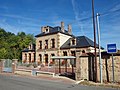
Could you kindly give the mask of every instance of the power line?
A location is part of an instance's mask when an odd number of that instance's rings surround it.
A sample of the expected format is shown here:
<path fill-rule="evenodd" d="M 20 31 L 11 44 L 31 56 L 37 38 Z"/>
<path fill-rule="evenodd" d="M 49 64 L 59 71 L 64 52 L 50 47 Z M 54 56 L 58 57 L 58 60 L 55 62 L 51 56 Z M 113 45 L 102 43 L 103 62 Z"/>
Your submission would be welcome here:
<path fill-rule="evenodd" d="M 115 13 L 120 11 L 120 9 L 117 9 L 117 10 L 105 12 L 104 13 L 100 13 L 101 16 L 105 16 L 110 14 Z M 78 20 L 79 21 L 84 22 L 82 21 L 86 21 L 92 19 L 92 16 Z M 76 21 L 74 21 L 69 24 L 72 24 L 79 23 Z M 95 15 L 94 17 L 96 17 Z"/>

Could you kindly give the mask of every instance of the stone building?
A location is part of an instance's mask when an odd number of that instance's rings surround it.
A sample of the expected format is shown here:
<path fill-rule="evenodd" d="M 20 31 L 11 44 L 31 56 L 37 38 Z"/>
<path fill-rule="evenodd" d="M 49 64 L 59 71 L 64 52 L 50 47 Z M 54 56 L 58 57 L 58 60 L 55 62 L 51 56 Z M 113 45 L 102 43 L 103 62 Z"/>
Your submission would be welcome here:
<path fill-rule="evenodd" d="M 72 60 L 74 64 L 75 74 L 75 79 L 78 80 L 82 80 L 86 79 L 87 80 L 94 81 L 95 79 L 95 74 L 96 72 L 94 71 L 95 67 L 94 54 L 94 43 L 92 40 L 85 36 L 76 36 L 72 34 L 72 29 L 71 25 L 68 25 L 68 30 L 66 30 L 64 26 L 64 22 L 61 22 L 61 26 L 52 27 L 50 26 L 45 26 L 41 27 L 41 31 L 40 34 L 36 35 L 36 48 L 34 44 L 30 44 L 30 46 L 22 51 L 22 62 L 27 63 L 35 62 L 39 65 L 40 64 L 48 65 L 55 62 L 53 58 L 53 60 L 51 60 L 51 56 L 74 56 L 77 58 L 73 60 Z M 108 82 L 111 81 L 112 81 L 112 68 L 111 55 L 106 52 L 102 52 L 103 77 L 103 80 Z M 120 65 L 120 51 L 118 51 L 115 55 L 114 59 L 115 65 L 115 81 L 120 81 L 120 69 L 119 71 Z M 99 66 L 99 55 L 98 55 L 97 56 L 97 72 L 98 80 L 100 80 L 100 76 L 99 71 L 100 71 Z M 66 66 L 71 67 L 71 63 L 70 60 L 67 61 L 68 65 Z M 63 64 L 64 60 L 61 60 L 61 64 Z M 97 49 L 97 54 L 98 54 L 98 49 L 98 48 Z M 97 48 L 98 46 L 96 43 Z M 103 49 L 102 47 L 101 50 Z"/>
<path fill-rule="evenodd" d="M 22 62 L 25 63 L 31 63 L 35 62 L 36 56 L 35 48 L 35 44 L 31 43 L 30 43 L 27 49 L 26 47 L 23 51 L 22 49 Z"/>
<path fill-rule="evenodd" d="M 79 50 L 81 51 L 81 53 L 93 52 L 94 50 L 94 42 L 87 37 L 85 36 L 74 36 L 72 33 L 72 29 L 71 25 L 68 25 L 68 30 L 65 30 L 64 23 L 65 22 L 61 22 L 61 26 L 53 27 L 49 26 L 45 26 L 41 28 L 41 33 L 35 36 L 36 38 L 36 62 L 39 64 L 43 63 L 41 64 L 47 65 L 52 62 L 55 62 L 50 59 L 51 56 L 76 56 L 76 51 Z M 75 62 L 77 61 L 75 60 L 74 60 Z"/>

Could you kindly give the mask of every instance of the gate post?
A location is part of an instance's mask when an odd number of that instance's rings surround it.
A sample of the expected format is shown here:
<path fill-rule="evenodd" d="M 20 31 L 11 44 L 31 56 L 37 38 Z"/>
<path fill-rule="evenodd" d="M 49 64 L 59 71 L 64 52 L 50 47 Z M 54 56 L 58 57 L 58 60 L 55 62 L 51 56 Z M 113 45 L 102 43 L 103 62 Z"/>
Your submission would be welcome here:
<path fill-rule="evenodd" d="M 0 73 L 4 72 L 3 71 L 3 63 L 4 59 L 0 59 Z"/>
<path fill-rule="evenodd" d="M 2 73 L 3 63 L 2 65 L 2 60 L 0 60 L 0 73 Z"/>
<path fill-rule="evenodd" d="M 76 70 L 75 74 L 76 78 L 77 81 L 81 80 L 81 72 L 80 63 L 80 59 L 81 51 L 79 50 L 80 51 L 76 51 Z"/>
<path fill-rule="evenodd" d="M 15 63 L 13 61 L 12 66 L 12 73 L 15 73 Z"/>
<path fill-rule="evenodd" d="M 15 73 L 15 71 L 17 67 L 17 65 L 18 59 L 12 59 L 12 73 Z"/>

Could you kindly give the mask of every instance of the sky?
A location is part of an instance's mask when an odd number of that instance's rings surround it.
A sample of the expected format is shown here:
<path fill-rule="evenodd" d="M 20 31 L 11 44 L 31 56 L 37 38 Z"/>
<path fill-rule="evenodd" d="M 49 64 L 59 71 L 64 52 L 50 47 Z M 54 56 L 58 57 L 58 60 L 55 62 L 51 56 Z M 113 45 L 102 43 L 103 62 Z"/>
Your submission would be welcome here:
<path fill-rule="evenodd" d="M 92 8 L 91 1 L 93 0 L 0 0 L 0 28 L 2 28 L 9 32 L 15 33 L 16 34 L 19 32 L 24 32 L 28 34 L 33 34 L 34 36 L 40 33 L 41 29 L 42 26 L 46 26 L 46 25 L 54 27 L 56 26 L 60 26 L 61 21 L 63 21 L 65 23 L 65 27 L 67 30 L 67 25 L 70 24 L 72 25 L 72 33 L 76 36 L 86 36 L 93 40 L 94 40 L 93 30 L 92 13 Z M 100 28 L 101 42 L 101 46 L 105 48 L 106 50 L 107 44 L 116 43 L 117 47 L 117 49 L 120 49 L 120 0 L 94 0 L 95 15 L 96 17 L 96 13 L 99 13 L 100 14 L 99 18 Z"/>

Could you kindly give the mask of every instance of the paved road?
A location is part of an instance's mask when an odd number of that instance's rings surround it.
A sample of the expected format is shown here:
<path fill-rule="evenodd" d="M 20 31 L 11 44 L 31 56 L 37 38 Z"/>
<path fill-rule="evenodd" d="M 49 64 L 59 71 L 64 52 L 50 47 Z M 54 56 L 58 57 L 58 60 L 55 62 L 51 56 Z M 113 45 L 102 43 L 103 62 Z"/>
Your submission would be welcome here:
<path fill-rule="evenodd" d="M 108 88 L 98 87 L 88 86 L 84 86 L 72 84 L 65 83 L 60 81 L 61 80 L 55 81 L 47 80 L 35 78 L 31 78 L 27 77 L 29 78 L 26 77 L 14 76 L 0 75 L 0 90 L 118 90 L 116 89 Z"/>

